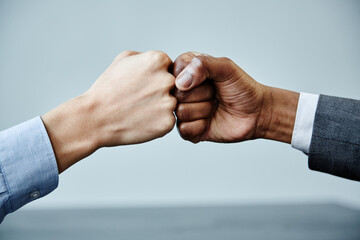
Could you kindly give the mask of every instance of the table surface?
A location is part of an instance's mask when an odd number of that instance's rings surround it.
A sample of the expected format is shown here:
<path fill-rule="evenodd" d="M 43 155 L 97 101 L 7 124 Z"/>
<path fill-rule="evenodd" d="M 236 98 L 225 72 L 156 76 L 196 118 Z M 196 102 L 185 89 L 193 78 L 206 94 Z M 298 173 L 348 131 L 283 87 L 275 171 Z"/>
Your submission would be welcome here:
<path fill-rule="evenodd" d="M 21 210 L 6 217 L 0 228 L 0 240 L 7 240 L 34 239 L 38 240 L 45 239 L 99 239 L 103 240 L 112 239 L 154 239 L 158 240 L 169 239 L 193 240 L 198 239 L 214 240 L 251 239 L 284 240 L 294 239 L 309 240 L 314 239 L 318 240 L 323 239 L 360 240 L 360 211 L 347 208 L 332 204 L 308 204 L 306 205 L 269 205 L 198 207 L 158 208 L 96 209 L 36 210 Z"/>

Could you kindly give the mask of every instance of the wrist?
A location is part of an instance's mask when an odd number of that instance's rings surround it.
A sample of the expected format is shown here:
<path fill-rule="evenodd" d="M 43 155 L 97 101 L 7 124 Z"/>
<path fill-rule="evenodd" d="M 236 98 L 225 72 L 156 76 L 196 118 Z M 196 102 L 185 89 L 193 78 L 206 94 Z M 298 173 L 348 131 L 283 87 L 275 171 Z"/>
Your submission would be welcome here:
<path fill-rule="evenodd" d="M 97 150 L 100 146 L 96 136 L 97 129 L 92 120 L 93 118 L 94 104 L 90 97 L 85 94 L 72 99 L 45 114 L 41 117 L 48 133 L 57 161 L 59 173 L 60 173 L 78 161 L 88 156 Z"/>
<path fill-rule="evenodd" d="M 299 97 L 299 93 L 291 91 L 267 86 L 264 86 L 262 106 L 259 115 L 256 127 L 256 138 L 261 138 L 283 142 L 287 143 L 291 143 L 292 135 L 295 122 L 297 108 Z"/>

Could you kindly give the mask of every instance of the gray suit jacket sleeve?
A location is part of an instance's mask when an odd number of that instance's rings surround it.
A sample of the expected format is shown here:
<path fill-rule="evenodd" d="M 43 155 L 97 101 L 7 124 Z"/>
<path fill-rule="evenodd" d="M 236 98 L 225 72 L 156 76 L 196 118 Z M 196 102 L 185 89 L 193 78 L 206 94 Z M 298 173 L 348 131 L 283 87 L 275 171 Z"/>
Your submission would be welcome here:
<path fill-rule="evenodd" d="M 309 168 L 315 170 L 354 180 L 360 181 L 360 101 L 356 100 L 320 95 L 316 112 L 315 117 L 309 155 Z"/>

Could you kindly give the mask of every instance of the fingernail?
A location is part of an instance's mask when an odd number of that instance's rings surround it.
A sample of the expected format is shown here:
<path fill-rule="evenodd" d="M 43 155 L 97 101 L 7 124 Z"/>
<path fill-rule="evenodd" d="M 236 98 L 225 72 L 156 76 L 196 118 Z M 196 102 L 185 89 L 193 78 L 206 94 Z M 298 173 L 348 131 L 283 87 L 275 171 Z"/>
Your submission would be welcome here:
<path fill-rule="evenodd" d="M 178 85 L 184 88 L 186 88 L 190 87 L 193 81 L 192 78 L 193 78 L 191 74 L 188 72 L 186 68 L 185 69 L 176 80 Z"/>

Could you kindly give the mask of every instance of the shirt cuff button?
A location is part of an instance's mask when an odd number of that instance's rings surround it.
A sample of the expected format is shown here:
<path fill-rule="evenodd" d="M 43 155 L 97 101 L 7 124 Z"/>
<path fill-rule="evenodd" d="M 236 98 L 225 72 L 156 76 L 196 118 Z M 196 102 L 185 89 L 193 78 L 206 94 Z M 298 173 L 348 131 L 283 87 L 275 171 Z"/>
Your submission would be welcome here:
<path fill-rule="evenodd" d="M 38 191 L 34 191 L 30 193 L 30 199 L 36 199 L 40 197 L 40 192 Z"/>

